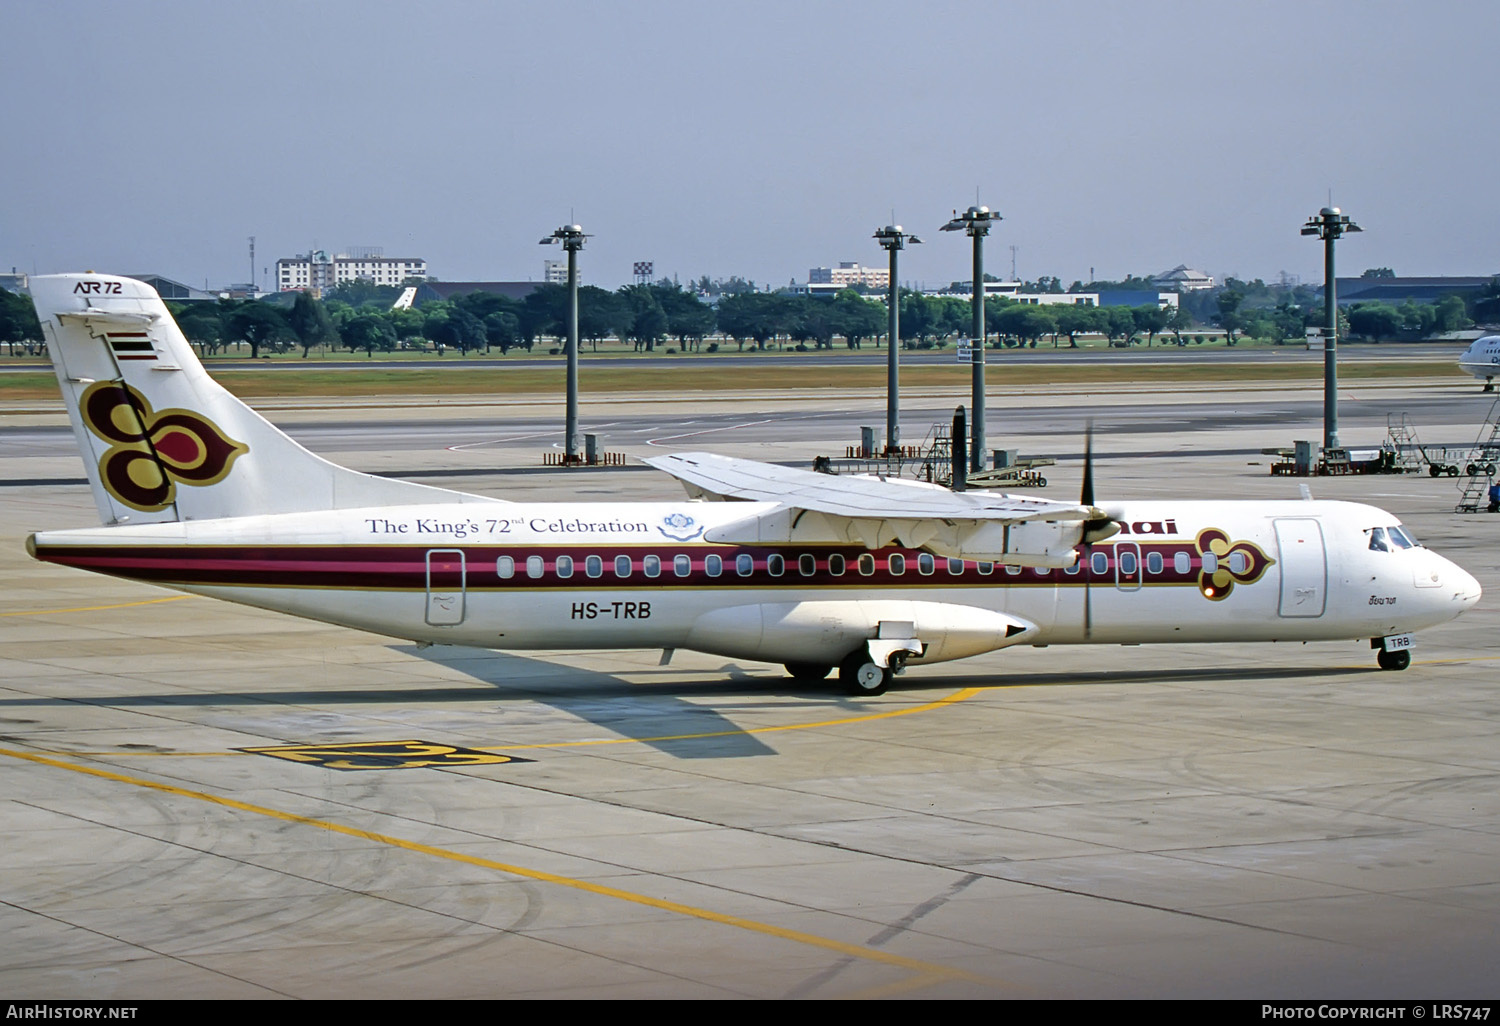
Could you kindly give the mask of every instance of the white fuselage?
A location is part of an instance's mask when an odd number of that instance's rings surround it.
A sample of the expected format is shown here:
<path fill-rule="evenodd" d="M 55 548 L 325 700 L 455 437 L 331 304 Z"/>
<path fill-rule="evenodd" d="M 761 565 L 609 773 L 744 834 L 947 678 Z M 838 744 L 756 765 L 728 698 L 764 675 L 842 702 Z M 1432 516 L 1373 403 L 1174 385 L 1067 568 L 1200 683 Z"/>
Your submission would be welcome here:
<path fill-rule="evenodd" d="M 739 658 L 833 664 L 893 623 L 906 624 L 923 647 L 920 663 L 957 658 L 1014 644 L 1328 640 L 1391 636 L 1450 620 L 1479 599 L 1479 586 L 1467 572 L 1423 547 L 1371 546 L 1371 531 L 1396 526 L 1393 516 L 1373 507 L 1339 502 L 1135 502 L 1106 505 L 1122 533 L 1079 550 L 1079 562 L 1069 569 L 1027 568 L 948 559 L 905 547 L 873 551 L 839 540 L 725 544 L 704 540 L 715 528 L 774 510 L 771 503 L 683 501 L 639 504 L 485 503 L 342 510 L 52 532 L 33 536 L 32 550 L 41 559 L 407 639 L 505 649 L 683 648 Z"/>

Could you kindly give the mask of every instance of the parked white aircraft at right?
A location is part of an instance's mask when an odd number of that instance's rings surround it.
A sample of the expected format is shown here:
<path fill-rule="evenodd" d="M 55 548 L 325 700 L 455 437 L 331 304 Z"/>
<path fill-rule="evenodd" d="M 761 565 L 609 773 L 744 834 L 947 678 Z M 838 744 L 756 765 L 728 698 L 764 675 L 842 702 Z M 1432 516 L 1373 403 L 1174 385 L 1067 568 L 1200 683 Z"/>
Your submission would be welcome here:
<path fill-rule="evenodd" d="M 1488 335 L 1478 339 L 1460 356 L 1459 365 L 1462 370 L 1485 381 L 1484 391 L 1489 392 L 1494 390 L 1493 378 L 1500 375 L 1500 335 Z"/>

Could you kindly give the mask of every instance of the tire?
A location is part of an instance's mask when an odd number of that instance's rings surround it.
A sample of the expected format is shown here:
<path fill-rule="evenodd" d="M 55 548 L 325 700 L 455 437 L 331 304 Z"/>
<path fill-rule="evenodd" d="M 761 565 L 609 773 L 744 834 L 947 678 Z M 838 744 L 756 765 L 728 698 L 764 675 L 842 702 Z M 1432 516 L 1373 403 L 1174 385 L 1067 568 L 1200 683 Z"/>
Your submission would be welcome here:
<path fill-rule="evenodd" d="M 840 666 L 840 680 L 849 694 L 859 696 L 873 696 L 883 694 L 892 682 L 894 675 L 890 669 L 881 667 L 874 662 L 865 648 L 861 648 L 846 658 Z"/>
<path fill-rule="evenodd" d="M 1493 477 L 1496 473 L 1496 465 L 1493 463 L 1487 463 L 1484 468 L 1486 475 Z"/>
<path fill-rule="evenodd" d="M 800 682 L 811 683 L 823 680 L 831 671 L 833 667 L 827 664 L 805 663 L 784 663 L 787 671 L 791 677 Z"/>
<path fill-rule="evenodd" d="M 1466 471 L 1467 475 L 1473 477 L 1479 472 L 1479 466 L 1472 462 L 1467 464 Z"/>
<path fill-rule="evenodd" d="M 1047 487 L 1047 479 L 1044 477 L 1039 477 L 1036 482 L 1036 487 L 1043 488 Z"/>
<path fill-rule="evenodd" d="M 1442 472 L 1442 468 L 1437 465 L 1429 465 L 1429 473 L 1432 478 L 1438 478 Z"/>
<path fill-rule="evenodd" d="M 1448 468 L 1448 475 L 1451 477 L 1455 477 L 1459 476 L 1459 472 L 1458 467 L 1455 465 Z"/>
<path fill-rule="evenodd" d="M 1382 650 L 1378 653 L 1377 660 L 1378 664 L 1382 670 L 1398 671 L 1407 669 L 1411 661 L 1410 652 L 1405 650 L 1392 652 Z"/>

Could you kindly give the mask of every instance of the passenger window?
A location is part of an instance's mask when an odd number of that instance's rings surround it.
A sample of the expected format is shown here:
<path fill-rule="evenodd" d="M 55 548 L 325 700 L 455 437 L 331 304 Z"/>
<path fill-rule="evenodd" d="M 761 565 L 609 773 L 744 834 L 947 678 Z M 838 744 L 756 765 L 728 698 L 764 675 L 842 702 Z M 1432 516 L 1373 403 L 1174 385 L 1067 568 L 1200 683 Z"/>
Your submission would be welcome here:
<path fill-rule="evenodd" d="M 931 554 L 925 553 L 921 553 L 918 557 L 918 571 L 923 575 L 931 575 L 935 569 L 935 559 Z"/>
<path fill-rule="evenodd" d="M 1091 573 L 1097 575 L 1103 575 L 1107 574 L 1109 565 L 1107 552 L 1096 551 L 1091 554 L 1090 560 L 1091 566 L 1090 565 Z"/>
<path fill-rule="evenodd" d="M 976 563 L 976 568 L 979 574 L 984 575 L 988 575 L 993 572 L 995 563 L 991 562 L 980 561 Z"/>
<path fill-rule="evenodd" d="M 1215 553 L 1211 551 L 1205 551 L 1201 553 L 1200 562 L 1201 568 L 1204 573 L 1213 573 L 1217 571 L 1218 567 L 1218 559 Z"/>
<path fill-rule="evenodd" d="M 602 558 L 597 555 L 591 555 L 586 558 L 585 564 L 587 576 L 591 578 L 598 578 L 602 576 Z"/>
<path fill-rule="evenodd" d="M 1242 551 L 1234 551 L 1230 553 L 1227 561 L 1230 572 L 1236 574 L 1243 574 L 1247 572 L 1249 568 L 1249 560 L 1247 555 Z"/>
<path fill-rule="evenodd" d="M 1161 553 L 1153 551 L 1147 554 L 1145 559 L 1147 572 L 1154 575 L 1160 575 L 1164 568 L 1164 560 Z"/>
<path fill-rule="evenodd" d="M 770 575 L 779 577 L 783 574 L 785 562 L 784 557 L 779 554 L 772 554 L 767 557 L 766 564 L 767 571 Z"/>
<path fill-rule="evenodd" d="M 661 561 L 659 556 L 653 554 L 644 556 L 642 565 L 644 573 L 649 577 L 654 578 L 659 576 L 661 571 Z"/>
<path fill-rule="evenodd" d="M 902 575 L 905 571 L 905 559 L 903 555 L 899 554 L 893 554 L 888 557 L 888 570 L 893 575 Z"/>
<path fill-rule="evenodd" d="M 1138 563 L 1138 559 L 1135 553 L 1127 551 L 1119 554 L 1118 561 L 1119 572 L 1124 575 L 1132 575 L 1136 573 Z"/>
<path fill-rule="evenodd" d="M 861 574 L 867 576 L 873 575 L 875 571 L 875 560 L 871 553 L 866 552 L 859 555 L 858 560 L 858 569 Z"/>
<path fill-rule="evenodd" d="M 574 565 L 572 557 L 567 555 L 559 555 L 556 559 L 554 567 L 556 576 L 562 579 L 570 578 L 573 573 Z"/>
<path fill-rule="evenodd" d="M 752 556 L 748 554 L 741 554 L 736 557 L 736 571 L 741 576 L 749 576 L 753 572 L 754 566 L 754 561 Z"/>
<path fill-rule="evenodd" d="M 627 555 L 618 555 L 614 561 L 614 573 L 617 578 L 626 578 L 630 576 L 632 569 L 632 559 Z"/>
<path fill-rule="evenodd" d="M 947 561 L 948 574 L 957 576 L 962 574 L 964 569 L 964 560 L 953 558 L 949 558 Z"/>
<path fill-rule="evenodd" d="M 542 578 L 544 571 L 544 563 L 543 558 L 539 555 L 533 555 L 527 558 L 526 565 L 526 571 L 529 578 L 535 579 Z"/>
<path fill-rule="evenodd" d="M 799 556 L 798 564 L 800 573 L 804 576 L 813 576 L 816 572 L 816 558 L 811 554 L 805 553 Z"/>
<path fill-rule="evenodd" d="M 1385 529 L 1377 527 L 1370 530 L 1370 541 L 1368 547 L 1371 551 L 1389 551 L 1386 539 Z"/>
<path fill-rule="evenodd" d="M 829 573 L 834 576 L 841 576 L 845 570 L 845 557 L 841 554 L 835 553 L 828 556 L 827 567 Z"/>
<path fill-rule="evenodd" d="M 1075 559 L 1075 562 L 1071 566 L 1064 568 L 1064 573 L 1071 575 L 1075 575 L 1079 573 L 1082 565 L 1081 560 Z"/>
<path fill-rule="evenodd" d="M 1181 574 L 1186 574 L 1190 573 L 1192 560 L 1190 554 L 1180 551 L 1173 554 L 1173 562 L 1174 572 Z"/>
<path fill-rule="evenodd" d="M 691 560 L 689 556 L 685 555 L 676 555 L 673 561 L 673 568 L 675 576 L 681 578 L 690 576 L 691 572 Z"/>
<path fill-rule="evenodd" d="M 706 574 L 710 577 L 717 577 L 721 575 L 723 567 L 722 558 L 716 554 L 710 554 L 704 558 L 704 567 Z"/>
<path fill-rule="evenodd" d="M 1004 570 L 1006 574 L 1014 576 L 1022 574 L 1022 566 L 1011 564 L 1005 566 Z"/>
<path fill-rule="evenodd" d="M 507 556 L 500 556 L 497 560 L 496 571 L 498 576 L 503 579 L 508 579 L 514 576 L 515 568 L 515 563 L 513 557 Z"/>

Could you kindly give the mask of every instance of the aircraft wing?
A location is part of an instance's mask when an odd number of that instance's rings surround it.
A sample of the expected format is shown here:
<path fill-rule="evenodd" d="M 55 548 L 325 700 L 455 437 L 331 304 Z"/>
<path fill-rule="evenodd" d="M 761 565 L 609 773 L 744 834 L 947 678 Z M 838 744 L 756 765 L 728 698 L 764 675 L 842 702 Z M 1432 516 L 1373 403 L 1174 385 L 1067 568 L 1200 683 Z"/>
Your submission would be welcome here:
<path fill-rule="evenodd" d="M 789 511 L 818 513 L 828 541 L 854 541 L 873 549 L 894 543 L 923 548 L 940 555 L 1037 566 L 1071 566 L 1086 524 L 1109 519 L 1098 507 L 988 492 L 960 492 L 921 483 L 862 476 L 832 475 L 692 451 L 649 458 L 644 462 L 679 479 L 693 496 L 711 499 L 774 502 Z M 726 541 L 814 540 L 818 524 L 803 525 L 803 517 L 779 518 L 773 514 L 757 518 L 758 537 L 750 537 L 745 528 L 715 531 Z M 788 526 L 781 532 L 774 526 L 784 520 Z"/>
<path fill-rule="evenodd" d="M 700 452 L 691 452 L 648 458 L 644 462 L 681 480 L 693 492 L 714 499 L 777 502 L 801 509 L 854 518 L 973 520 L 1016 523 L 1032 520 L 1083 520 L 1103 518 L 1106 514 L 1095 507 L 987 492 L 954 492 L 946 488 L 893 479 L 826 474 Z"/>

